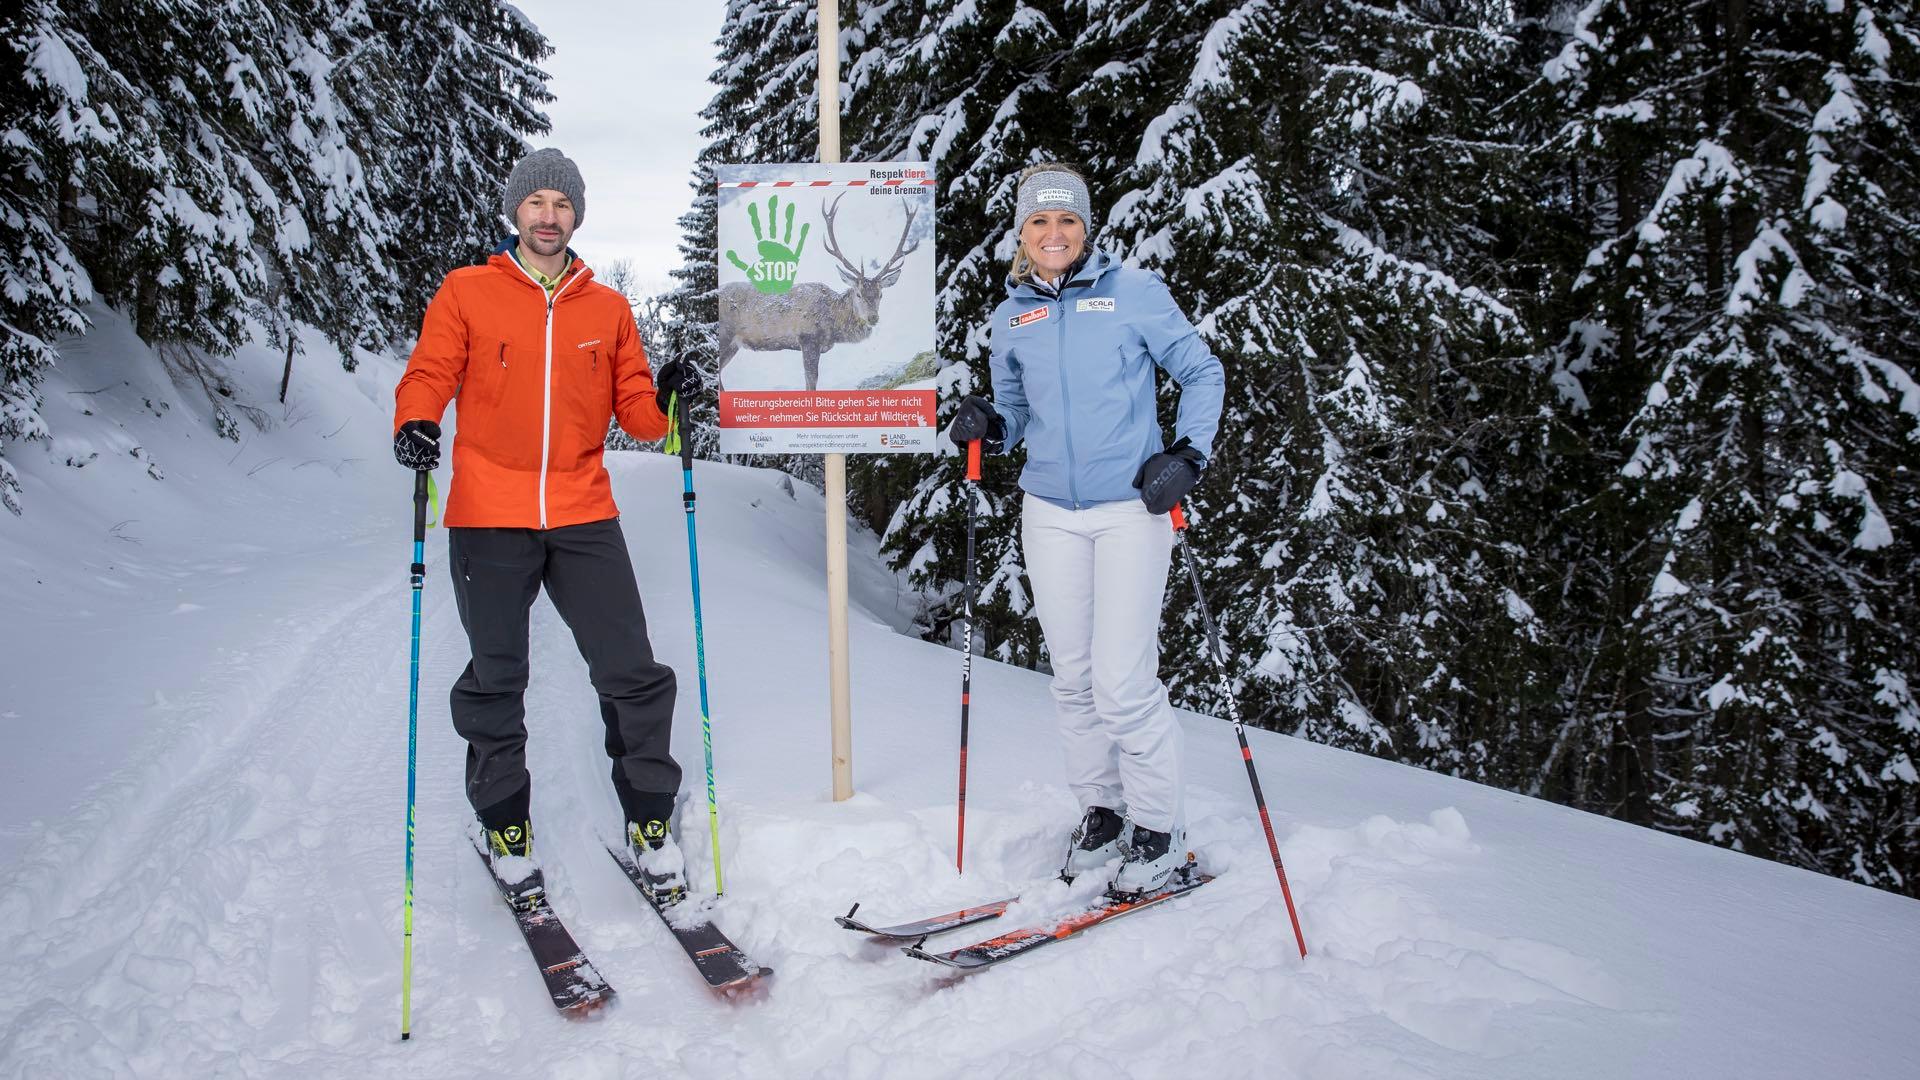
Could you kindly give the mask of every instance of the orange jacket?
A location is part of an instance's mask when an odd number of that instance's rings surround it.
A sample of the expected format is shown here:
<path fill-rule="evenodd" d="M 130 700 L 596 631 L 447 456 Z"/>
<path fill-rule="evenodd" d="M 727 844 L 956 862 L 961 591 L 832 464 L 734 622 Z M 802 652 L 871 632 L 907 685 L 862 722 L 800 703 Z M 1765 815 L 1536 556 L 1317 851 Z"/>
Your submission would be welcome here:
<path fill-rule="evenodd" d="M 610 415 L 636 440 L 656 440 L 667 432 L 667 421 L 656 405 L 654 382 L 627 299 L 592 280 L 592 272 L 582 264 L 566 277 L 552 300 L 512 257 L 502 251 L 483 265 L 450 272 L 425 312 L 420 337 L 396 390 L 395 431 L 409 419 L 440 420 L 450 398 L 458 400 L 452 449 L 453 478 L 443 521 L 447 526 L 553 528 L 611 518 L 618 513 L 601 457 Z"/>

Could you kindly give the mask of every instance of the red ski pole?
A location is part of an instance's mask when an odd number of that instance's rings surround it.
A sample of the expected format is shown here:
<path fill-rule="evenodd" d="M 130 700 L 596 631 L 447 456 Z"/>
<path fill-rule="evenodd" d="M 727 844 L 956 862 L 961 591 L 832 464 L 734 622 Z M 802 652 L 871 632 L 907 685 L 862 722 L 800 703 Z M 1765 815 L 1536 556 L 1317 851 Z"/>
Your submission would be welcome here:
<path fill-rule="evenodd" d="M 964 873 L 964 838 L 968 752 L 971 669 L 974 622 L 976 508 L 978 487 L 981 476 L 981 441 L 973 440 L 968 445 L 967 539 L 965 573 L 963 659 L 960 717 L 959 771 L 957 809 L 956 872 Z"/>
<path fill-rule="evenodd" d="M 1270 817 L 1240 714 L 1236 695 L 1227 673 L 1220 641 L 1202 590 L 1195 557 L 1186 535 L 1187 524 L 1181 507 L 1177 504 L 1171 509 L 1171 521 L 1187 567 L 1197 605 L 1209 643 L 1209 656 L 1219 678 L 1222 692 L 1227 702 L 1229 718 L 1234 728 L 1287 909 L 1301 957 L 1306 957 L 1307 950 Z"/>

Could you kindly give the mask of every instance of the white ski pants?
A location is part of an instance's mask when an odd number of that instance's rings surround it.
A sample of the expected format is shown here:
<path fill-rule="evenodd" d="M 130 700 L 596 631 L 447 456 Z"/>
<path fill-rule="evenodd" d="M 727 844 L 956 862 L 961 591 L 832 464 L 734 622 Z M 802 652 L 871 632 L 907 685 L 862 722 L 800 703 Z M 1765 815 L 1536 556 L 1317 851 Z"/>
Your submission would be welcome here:
<path fill-rule="evenodd" d="M 1063 740 L 1069 785 L 1083 809 L 1098 805 L 1124 812 L 1138 827 L 1165 832 L 1181 822 L 1183 737 L 1158 674 L 1158 631 L 1174 539 L 1167 515 L 1153 515 L 1137 500 L 1102 504 L 1079 510 L 1062 509 L 1030 494 L 1023 501 L 1022 542 L 1035 605 L 1053 667 L 1052 689 Z"/>

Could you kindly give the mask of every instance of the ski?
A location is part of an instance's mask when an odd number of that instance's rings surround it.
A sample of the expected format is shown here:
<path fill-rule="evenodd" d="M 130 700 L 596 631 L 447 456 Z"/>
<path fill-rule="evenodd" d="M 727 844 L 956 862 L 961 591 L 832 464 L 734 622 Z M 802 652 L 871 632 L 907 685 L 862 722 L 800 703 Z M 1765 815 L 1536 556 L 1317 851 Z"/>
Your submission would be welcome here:
<path fill-rule="evenodd" d="M 1193 869 L 1190 864 L 1165 887 L 1155 892 L 1135 897 L 1104 896 L 1095 906 L 1043 926 L 1024 927 L 975 944 L 944 952 L 929 952 L 915 945 L 902 948 L 910 956 L 964 972 L 977 971 L 1058 941 L 1067 939 L 1098 925 L 1191 892 L 1214 879 Z"/>
<path fill-rule="evenodd" d="M 771 969 L 758 964 L 737 948 L 727 935 L 708 919 L 686 920 L 687 925 L 678 925 L 672 911 L 685 899 L 669 904 L 658 904 L 646 891 L 641 870 L 625 852 L 610 844 L 605 848 L 645 901 L 658 915 L 710 987 L 722 990 L 731 990 L 746 986 L 773 973 Z"/>
<path fill-rule="evenodd" d="M 841 927 L 880 939 L 914 941 L 999 917 L 1019 897 L 1015 896 L 958 910 L 916 921 L 887 926 L 874 926 L 854 918 L 860 905 L 856 903 L 846 915 L 836 916 L 835 921 Z"/>
<path fill-rule="evenodd" d="M 474 847 L 510 910 L 541 973 L 553 1003 L 565 1016 L 576 1018 L 589 1015 L 613 1000 L 615 991 L 598 972 L 569 933 L 548 902 L 539 870 L 533 870 L 534 882 L 507 883 L 493 872 L 492 859 L 477 842 Z"/>

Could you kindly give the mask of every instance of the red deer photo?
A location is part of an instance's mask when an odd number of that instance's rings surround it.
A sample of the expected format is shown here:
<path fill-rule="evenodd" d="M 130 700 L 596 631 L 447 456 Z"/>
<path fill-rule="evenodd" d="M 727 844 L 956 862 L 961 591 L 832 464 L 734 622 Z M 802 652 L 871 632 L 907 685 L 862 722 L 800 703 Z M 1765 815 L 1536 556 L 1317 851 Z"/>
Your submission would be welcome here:
<path fill-rule="evenodd" d="M 911 163 L 724 165 L 717 172 L 718 282 L 715 372 L 720 391 L 722 446 L 729 452 L 931 452 L 936 385 L 941 369 L 933 330 L 935 185 L 929 167 Z"/>

